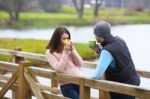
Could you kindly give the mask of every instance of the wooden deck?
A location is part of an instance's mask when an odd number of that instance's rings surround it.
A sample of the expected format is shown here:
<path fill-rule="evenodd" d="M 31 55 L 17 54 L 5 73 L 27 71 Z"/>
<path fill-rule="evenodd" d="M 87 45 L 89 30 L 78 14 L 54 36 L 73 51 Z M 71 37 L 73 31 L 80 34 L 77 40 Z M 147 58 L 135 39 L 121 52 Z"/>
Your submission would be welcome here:
<path fill-rule="evenodd" d="M 32 66 L 30 62 L 26 62 L 24 58 L 36 59 L 38 60 L 47 62 L 45 55 L 36 54 L 34 53 L 30 53 L 18 51 L 8 50 L 4 49 L 0 49 L 0 54 L 7 55 L 9 55 L 13 57 L 12 59 L 14 63 L 10 62 L 8 62 L 0 61 L 0 68 L 1 72 L 0 77 L 0 87 L 2 88 L 0 91 L 0 99 L 7 99 L 9 98 L 4 98 L 5 93 L 9 90 L 12 90 L 13 92 L 12 98 L 15 99 L 31 99 L 31 95 L 37 97 L 37 99 L 69 99 L 67 98 L 62 96 L 60 91 L 58 88 L 58 81 L 69 81 L 76 84 L 80 85 L 80 99 L 96 99 L 98 98 L 91 98 L 90 92 L 90 88 L 93 88 L 99 90 L 99 97 L 98 99 L 109 99 L 109 96 L 108 91 L 109 91 L 130 95 L 135 96 L 141 99 L 149 99 L 150 95 L 150 89 L 142 88 L 142 87 L 125 84 L 110 81 L 104 80 L 95 80 L 88 78 L 82 77 L 78 77 L 71 75 L 63 73 L 59 73 L 51 69 L 49 69 L 38 67 Z M 51 79 L 51 85 L 48 86 L 40 84 L 36 78 L 36 76 L 38 76 L 46 78 Z M 84 61 L 83 63 L 83 67 L 86 68 L 96 69 L 96 64 L 92 62 L 88 62 Z M 150 78 L 150 72 L 147 71 L 137 70 L 141 77 Z M 12 77 L 7 77 L 2 74 L 7 71 L 12 72 Z"/>

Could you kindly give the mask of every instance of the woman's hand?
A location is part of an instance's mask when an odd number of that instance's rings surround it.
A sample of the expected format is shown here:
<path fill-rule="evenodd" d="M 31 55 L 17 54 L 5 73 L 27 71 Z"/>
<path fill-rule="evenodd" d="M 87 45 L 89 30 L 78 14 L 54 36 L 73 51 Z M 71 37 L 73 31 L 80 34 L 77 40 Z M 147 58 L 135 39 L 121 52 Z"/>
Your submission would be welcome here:
<path fill-rule="evenodd" d="M 70 51 L 74 50 L 74 46 L 72 42 L 70 40 L 70 44 L 71 48 Z"/>
<path fill-rule="evenodd" d="M 68 54 L 71 49 L 71 45 L 70 44 L 66 44 L 64 47 L 64 49 Z"/>
<path fill-rule="evenodd" d="M 67 43 L 64 45 L 64 49 L 68 54 L 73 48 L 73 44 L 69 39 L 69 43 Z"/>

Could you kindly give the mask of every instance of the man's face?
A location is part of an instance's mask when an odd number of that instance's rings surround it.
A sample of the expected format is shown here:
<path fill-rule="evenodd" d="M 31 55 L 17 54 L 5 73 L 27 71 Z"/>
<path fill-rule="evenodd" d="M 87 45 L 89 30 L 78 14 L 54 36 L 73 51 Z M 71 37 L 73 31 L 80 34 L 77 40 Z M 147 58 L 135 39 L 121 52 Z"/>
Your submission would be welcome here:
<path fill-rule="evenodd" d="M 103 37 L 95 35 L 95 37 L 98 43 L 102 43 L 104 39 Z"/>

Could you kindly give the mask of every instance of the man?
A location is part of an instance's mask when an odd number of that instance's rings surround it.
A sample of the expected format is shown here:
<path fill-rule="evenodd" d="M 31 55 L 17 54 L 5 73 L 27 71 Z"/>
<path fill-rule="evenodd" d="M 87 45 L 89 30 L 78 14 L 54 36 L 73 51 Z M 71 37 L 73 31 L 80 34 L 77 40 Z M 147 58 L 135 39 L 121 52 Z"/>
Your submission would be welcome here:
<path fill-rule="evenodd" d="M 98 53 L 100 54 L 100 58 L 98 62 L 98 65 L 93 75 L 92 76 L 93 79 L 100 79 L 103 75 L 105 72 L 105 76 L 107 80 L 123 83 L 134 85 L 137 85 L 137 87 L 140 83 L 140 79 L 137 73 L 129 51 L 127 46 L 124 40 L 119 37 L 113 37 L 113 35 L 111 33 L 110 24 L 106 22 L 102 21 L 99 21 L 95 26 L 94 31 L 95 37 L 98 43 L 100 43 L 102 47 L 102 49 L 97 45 L 91 48 L 94 50 Z M 127 95 L 111 92 L 110 91 L 110 95 L 111 99 L 135 99 L 135 97 Z"/>

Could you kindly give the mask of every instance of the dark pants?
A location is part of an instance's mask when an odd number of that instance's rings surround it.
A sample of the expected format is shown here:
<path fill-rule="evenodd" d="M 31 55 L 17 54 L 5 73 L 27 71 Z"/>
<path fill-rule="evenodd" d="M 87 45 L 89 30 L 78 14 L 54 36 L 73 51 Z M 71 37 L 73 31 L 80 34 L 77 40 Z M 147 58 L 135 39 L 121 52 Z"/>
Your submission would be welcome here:
<path fill-rule="evenodd" d="M 117 93 L 110 92 L 111 99 L 135 99 L 135 97 L 133 96 L 126 95 Z"/>
<path fill-rule="evenodd" d="M 126 95 L 112 92 L 110 92 L 110 95 L 111 99 L 135 99 L 135 97 L 133 96 Z M 131 77 L 133 78 L 129 80 L 124 83 L 138 86 L 140 85 L 140 79 L 137 77 Z"/>
<path fill-rule="evenodd" d="M 60 86 L 61 90 L 62 93 L 64 97 L 67 97 L 73 99 L 79 99 L 79 86 L 75 84 L 70 84 L 72 83 L 68 84 L 67 84 Z"/>

